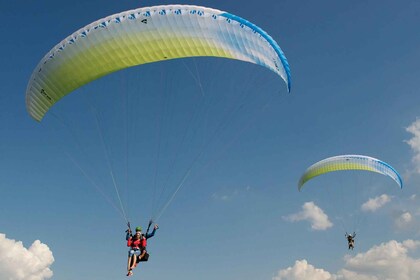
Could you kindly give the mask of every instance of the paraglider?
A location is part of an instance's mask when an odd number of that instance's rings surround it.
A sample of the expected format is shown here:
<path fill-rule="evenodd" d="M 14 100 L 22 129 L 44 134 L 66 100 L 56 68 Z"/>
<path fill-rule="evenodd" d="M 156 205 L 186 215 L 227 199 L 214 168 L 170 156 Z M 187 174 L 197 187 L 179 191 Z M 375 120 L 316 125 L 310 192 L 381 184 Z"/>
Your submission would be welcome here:
<path fill-rule="evenodd" d="M 266 32 L 254 24 L 236 15 L 210 8 L 188 5 L 164 5 L 140 8 L 115 14 L 96 21 L 78 30 L 60 42 L 43 57 L 32 73 L 26 91 L 26 109 L 31 117 L 40 122 L 51 108 L 60 100 L 67 95 L 95 80 L 120 70 L 135 66 L 173 59 L 204 56 L 234 59 L 260 65 L 274 72 L 285 81 L 288 91 L 291 91 L 291 76 L 288 61 L 276 41 Z M 127 267 L 127 277 L 133 274 L 132 270 L 139 261 L 147 260 L 146 240 L 154 235 L 158 227 L 156 224 L 152 232 L 142 235 L 140 227 L 136 228 L 136 234 L 132 236 L 131 229 L 127 229 L 127 244 L 130 248 Z M 121 208 L 121 213 L 128 222 L 112 170 L 109 171 L 111 175 Z M 190 168 L 168 201 L 164 205 L 162 212 L 166 208 L 182 185 L 189 173 Z"/>
<path fill-rule="evenodd" d="M 355 242 L 354 238 L 356 237 L 356 233 L 354 231 L 353 234 L 348 234 L 346 231 L 345 236 L 346 237 L 348 244 L 348 249 L 351 250 L 349 249 L 353 250 L 354 248 L 354 242 Z"/>
<path fill-rule="evenodd" d="M 142 229 L 139 225 L 135 229 L 135 234 L 133 235 L 130 227 L 130 223 L 128 223 L 128 229 L 126 230 L 126 234 L 127 246 L 131 248 L 128 252 L 127 272 L 127 276 L 133 275 L 133 270 L 137 265 L 140 262 L 148 261 L 149 255 L 146 249 L 147 245 L 147 240 L 155 235 L 157 229 L 159 228 L 157 224 L 155 224 L 151 233 L 149 233 L 149 229 L 153 222 L 149 220 L 149 224 L 145 234 L 142 233 Z"/>
<path fill-rule="evenodd" d="M 401 190 L 403 186 L 403 182 L 401 177 L 397 171 L 392 166 L 385 162 L 375 158 L 363 155 L 340 155 L 338 156 L 330 157 L 317 162 L 306 169 L 300 178 L 298 184 L 298 190 L 301 191 L 306 183 L 316 177 L 322 175 L 332 172 L 343 171 L 365 171 L 378 173 L 390 177 L 397 185 Z M 354 250 L 354 246 L 356 233 L 350 234 L 346 232 L 345 235 L 348 245 L 348 249 Z"/>

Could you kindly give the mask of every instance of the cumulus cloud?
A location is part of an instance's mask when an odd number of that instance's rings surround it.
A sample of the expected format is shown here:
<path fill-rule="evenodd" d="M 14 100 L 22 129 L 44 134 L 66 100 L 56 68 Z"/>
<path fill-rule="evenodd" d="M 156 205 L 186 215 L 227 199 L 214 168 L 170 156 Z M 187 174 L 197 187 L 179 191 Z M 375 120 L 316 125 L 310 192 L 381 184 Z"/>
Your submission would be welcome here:
<path fill-rule="evenodd" d="M 32 245 L 28 248 L 24 247 L 21 241 L 17 241 L 6 238 L 6 234 L 0 233 L 0 279 L 15 280 L 42 280 L 52 278 L 53 273 L 50 267 L 54 261 L 53 255 L 48 246 L 42 243 L 38 240 L 34 241 Z"/>
<path fill-rule="evenodd" d="M 419 246 L 420 248 L 420 241 L 414 240 L 410 240 L 412 239 L 403 241 L 403 246 L 410 250 L 414 250 L 418 248 Z"/>
<path fill-rule="evenodd" d="M 385 194 L 381 194 L 383 195 L 373 198 L 369 199 L 368 201 L 363 204 L 362 203 L 361 209 L 364 211 L 369 211 L 373 212 L 382 207 L 386 204 L 391 201 L 391 197 Z"/>
<path fill-rule="evenodd" d="M 296 261 L 294 266 L 279 271 L 277 276 L 273 277 L 272 280 L 305 280 L 309 279 L 316 280 L 329 280 L 336 279 L 329 272 L 322 269 L 315 268 L 313 265 L 308 264 L 308 263 L 305 259 L 300 261 L 298 260 Z"/>
<path fill-rule="evenodd" d="M 401 229 L 405 228 L 410 225 L 413 220 L 412 214 L 408 212 L 404 212 L 395 220 L 395 224 L 397 227 L 397 228 Z"/>
<path fill-rule="evenodd" d="M 303 279 L 342 280 L 372 280 L 393 279 L 406 280 L 417 279 L 420 274 L 420 259 L 411 257 L 408 252 L 420 249 L 420 241 L 414 240 L 408 240 L 401 242 L 393 240 L 373 247 L 366 252 L 357 254 L 356 256 L 347 256 L 344 258 L 345 266 L 336 273 L 332 273 L 322 269 L 318 269 L 308 263 L 306 260 L 296 261 L 293 267 L 290 267 L 280 270 L 277 275 L 272 278 L 272 280 L 299 280 Z M 315 276 L 313 277 L 309 276 L 312 272 Z"/>
<path fill-rule="evenodd" d="M 371 277 L 371 279 L 396 279 L 405 280 L 416 279 L 420 273 L 420 259 L 411 258 L 408 253 L 409 251 L 413 251 L 420 245 L 420 241 L 408 240 L 401 243 L 394 240 L 373 247 L 365 253 L 360 253 L 353 257 L 347 256 L 345 268 L 338 273 L 343 274 L 347 271 L 352 271 L 355 277 L 348 280 L 361 279 L 360 277 Z"/>
<path fill-rule="evenodd" d="M 325 230 L 328 228 L 333 226 L 333 223 L 329 219 L 327 215 L 323 212 L 324 211 L 312 202 L 305 202 L 302 207 L 302 211 L 282 218 L 286 220 L 293 222 L 305 220 L 311 222 L 311 228 L 315 230 Z"/>
<path fill-rule="evenodd" d="M 414 153 L 412 160 L 415 166 L 415 171 L 416 173 L 420 173 L 420 119 L 418 119 L 406 128 L 406 131 L 414 135 L 411 139 L 406 141 L 406 143 L 410 146 Z"/>

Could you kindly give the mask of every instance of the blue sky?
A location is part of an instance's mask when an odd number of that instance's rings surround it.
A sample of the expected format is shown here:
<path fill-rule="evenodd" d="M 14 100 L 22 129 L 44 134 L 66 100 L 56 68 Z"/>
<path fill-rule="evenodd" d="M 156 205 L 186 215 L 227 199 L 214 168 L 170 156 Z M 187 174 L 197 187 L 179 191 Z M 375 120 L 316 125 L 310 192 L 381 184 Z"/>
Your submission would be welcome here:
<path fill-rule="evenodd" d="M 163 184 L 169 169 L 175 177 L 168 180 L 169 191 L 174 189 L 203 143 L 209 142 L 185 183 L 158 221 L 161 228 L 149 244 L 151 260 L 135 271 L 134 279 L 304 279 L 307 272 L 314 279 L 355 279 L 375 275 L 381 279 L 398 275 L 407 279 L 420 272 L 420 213 L 419 200 L 420 146 L 420 98 L 417 94 L 420 56 L 418 32 L 420 5 L 417 1 L 273 1 L 186 1 L 182 3 L 206 6 L 230 12 L 256 24 L 269 33 L 279 44 L 289 61 L 292 74 L 292 93 L 288 94 L 283 82 L 267 69 L 242 62 L 212 59 L 179 60 L 133 68 L 99 80 L 75 92 L 74 96 L 64 99 L 40 125 L 26 113 L 24 98 L 29 77 L 41 58 L 56 44 L 78 29 L 102 17 L 134 8 L 173 3 L 170 1 L 0 1 L 1 31 L 0 136 L 0 256 L 10 257 L 0 265 L 0 278 L 27 279 L 31 275 L 37 279 L 53 279 L 124 279 L 126 266 L 125 221 L 81 171 L 79 167 L 98 183 L 100 190 L 119 206 L 94 118 L 88 118 L 90 101 L 103 110 L 103 132 L 115 174 L 119 182 L 122 201 L 132 223 L 146 226 L 154 206 L 154 179 Z M 406 183 L 402 191 L 388 178 L 355 174 L 321 178 L 299 193 L 296 184 L 304 170 L 313 163 L 329 156 L 352 153 L 369 155 L 386 161 L 402 174 Z M 358 235 L 355 252 L 348 253 L 339 217 L 346 217 L 357 221 Z M 197 102 L 203 100 L 218 101 L 199 111 L 203 116 L 188 134 L 187 145 L 177 149 Z M 122 91 L 132 98 L 132 107 L 121 114 L 119 110 L 124 103 L 110 104 L 105 97 Z M 118 119 L 136 108 L 141 112 L 133 129 L 114 124 Z M 128 161 L 123 136 L 127 131 L 131 135 Z M 183 89 L 173 93 L 167 107 L 165 91 L 176 87 Z M 34 265 L 25 265 L 12 259 L 37 259 Z M 184 155 L 171 170 L 171 163 L 178 152 Z M 70 128 L 64 131 L 61 120 L 71 120 Z M 389 269 L 379 269 L 375 264 L 380 261 L 385 262 Z M 369 200 L 370 210 L 362 211 L 360 206 Z M 142 96 L 135 95 L 140 86 L 143 90 Z M 11 258 L 6 252 L 16 252 L 16 258 Z M 232 95 L 222 100 L 224 91 Z M 208 92 L 217 92 L 213 100 Z M 409 271 L 399 271 L 399 267 L 407 267 Z M 125 185 L 126 170 L 130 174 Z M 201 81 L 203 91 L 195 80 Z"/>

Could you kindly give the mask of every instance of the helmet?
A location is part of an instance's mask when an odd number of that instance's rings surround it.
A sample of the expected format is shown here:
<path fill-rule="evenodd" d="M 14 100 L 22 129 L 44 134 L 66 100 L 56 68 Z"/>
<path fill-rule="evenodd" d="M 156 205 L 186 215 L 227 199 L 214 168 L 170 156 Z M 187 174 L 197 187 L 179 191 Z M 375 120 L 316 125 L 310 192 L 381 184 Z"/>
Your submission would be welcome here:
<path fill-rule="evenodd" d="M 142 231 L 142 228 L 139 226 L 134 229 L 137 231 Z"/>

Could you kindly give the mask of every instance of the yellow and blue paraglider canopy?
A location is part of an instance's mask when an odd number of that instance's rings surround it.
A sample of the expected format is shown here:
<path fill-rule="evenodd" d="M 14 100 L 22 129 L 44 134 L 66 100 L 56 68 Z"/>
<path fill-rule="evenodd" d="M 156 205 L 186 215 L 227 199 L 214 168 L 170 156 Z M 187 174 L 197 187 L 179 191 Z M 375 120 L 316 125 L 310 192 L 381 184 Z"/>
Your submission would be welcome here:
<path fill-rule="evenodd" d="M 285 81 L 289 92 L 291 85 L 290 69 L 286 58 L 279 46 L 267 33 L 254 24 L 242 18 L 229 13 L 205 7 L 186 5 L 165 5 L 163 6 L 145 7 L 112 15 L 94 22 L 78 30 L 63 40 L 44 56 L 35 69 L 28 83 L 26 94 L 26 105 L 28 113 L 36 120 L 40 122 L 48 110 L 59 100 L 76 89 L 94 80 L 116 71 L 138 65 L 171 59 L 190 57 L 207 56 L 220 57 L 245 61 L 263 66 L 278 74 Z"/>
<path fill-rule="evenodd" d="M 372 157 L 361 155 L 341 155 L 324 159 L 312 165 L 304 172 L 299 181 L 298 186 L 299 192 L 305 183 L 310 180 L 316 177 L 330 172 L 341 171 L 354 170 L 358 170 L 374 172 L 382 174 L 387 176 L 393 179 L 398 185 L 401 189 L 403 186 L 403 182 L 401 177 L 397 171 L 393 167 L 387 163 L 378 159 Z"/>

